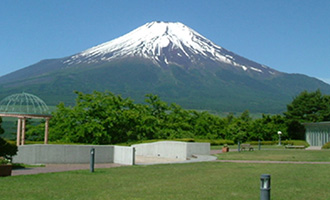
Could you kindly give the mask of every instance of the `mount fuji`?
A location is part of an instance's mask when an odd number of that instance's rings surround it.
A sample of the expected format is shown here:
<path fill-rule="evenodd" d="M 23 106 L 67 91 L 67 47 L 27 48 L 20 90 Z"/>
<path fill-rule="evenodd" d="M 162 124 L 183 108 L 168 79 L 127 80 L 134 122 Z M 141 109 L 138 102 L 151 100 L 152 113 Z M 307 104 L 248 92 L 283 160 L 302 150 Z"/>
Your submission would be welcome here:
<path fill-rule="evenodd" d="M 156 65 L 160 67 L 165 67 L 171 64 L 181 66 L 185 68 L 189 68 L 193 66 L 198 67 L 211 64 L 215 65 L 220 63 L 232 65 L 245 71 L 253 71 L 267 76 L 276 74 L 276 71 L 267 67 L 254 62 L 252 62 L 229 51 L 215 44 L 195 31 L 181 23 L 150 22 L 123 36 L 109 42 L 104 43 L 75 55 L 64 61 L 69 65 L 83 63 L 91 64 L 92 63 L 99 63 L 106 60 L 107 62 L 118 59 L 137 57 L 148 59 Z"/>
<path fill-rule="evenodd" d="M 75 96 L 73 91 L 91 92 L 95 90 L 103 91 L 108 90 L 126 97 L 130 97 L 141 103 L 145 94 L 151 93 L 159 95 L 164 101 L 177 103 L 186 108 L 221 111 L 242 111 L 247 109 L 253 112 L 276 113 L 285 110 L 285 105 L 291 101 L 294 96 L 304 90 L 313 90 L 320 89 L 326 93 L 330 93 L 330 86 L 320 80 L 300 74 L 287 74 L 247 59 L 217 45 L 192 29 L 181 23 L 161 22 L 150 22 L 118 38 L 64 58 L 44 60 L 0 78 L 0 98 L 12 93 L 24 91 L 33 93 L 43 98 L 50 104 L 56 104 L 61 101 L 72 104 Z"/>

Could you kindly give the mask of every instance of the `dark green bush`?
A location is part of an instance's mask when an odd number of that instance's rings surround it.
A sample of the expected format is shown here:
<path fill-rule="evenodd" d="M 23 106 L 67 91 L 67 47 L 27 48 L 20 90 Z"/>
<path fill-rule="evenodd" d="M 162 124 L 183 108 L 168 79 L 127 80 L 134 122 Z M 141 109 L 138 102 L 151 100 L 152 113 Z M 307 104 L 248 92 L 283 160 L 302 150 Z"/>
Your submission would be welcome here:
<path fill-rule="evenodd" d="M 178 138 L 180 139 L 174 139 L 174 141 L 188 142 L 195 142 L 195 139 L 191 138 L 180 138 L 182 139 Z"/>
<path fill-rule="evenodd" d="M 330 142 L 327 143 L 322 146 L 322 149 L 330 149 Z"/>
<path fill-rule="evenodd" d="M 279 143 L 276 141 L 261 141 L 261 145 L 274 145 Z M 257 141 L 251 141 L 249 142 L 245 142 L 250 144 L 253 145 L 257 145 L 260 143 Z"/>
<path fill-rule="evenodd" d="M 302 146 L 302 145 L 306 147 L 309 147 L 310 146 L 306 141 L 302 140 L 286 140 L 288 141 L 283 141 L 282 144 L 285 145 L 295 145 Z"/>
<path fill-rule="evenodd" d="M 222 145 L 226 144 L 229 145 L 234 145 L 234 141 L 230 140 L 218 139 L 195 139 L 195 142 L 204 142 L 209 143 L 213 146 Z"/>
<path fill-rule="evenodd" d="M 306 141 L 300 140 L 284 140 L 286 141 L 281 141 L 281 144 L 284 145 L 297 145 L 301 146 L 302 145 L 306 147 L 310 146 L 309 145 Z M 278 141 L 261 141 L 261 145 L 277 145 L 278 143 Z M 248 143 L 252 145 L 257 145 L 260 143 L 257 141 L 252 141 L 248 142 L 245 143 Z"/>
<path fill-rule="evenodd" d="M 0 136 L 0 157 L 5 157 L 3 158 L 11 159 L 11 157 L 17 154 L 17 150 L 18 150 L 17 146 L 8 142 L 2 138 Z"/>

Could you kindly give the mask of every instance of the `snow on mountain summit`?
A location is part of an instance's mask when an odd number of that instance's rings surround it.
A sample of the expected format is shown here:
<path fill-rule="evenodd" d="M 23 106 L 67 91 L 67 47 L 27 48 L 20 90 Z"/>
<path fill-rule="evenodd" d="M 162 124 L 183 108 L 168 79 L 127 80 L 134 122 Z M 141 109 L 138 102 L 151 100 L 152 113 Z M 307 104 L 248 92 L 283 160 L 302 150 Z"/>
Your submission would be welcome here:
<path fill-rule="evenodd" d="M 238 67 L 245 71 L 248 70 L 252 70 L 256 72 L 262 73 L 266 70 L 271 73 L 270 68 L 261 65 L 248 60 L 244 63 L 242 57 L 235 54 L 215 44 L 192 29 L 183 24 L 178 22 L 174 23 L 170 22 L 150 22 L 118 38 L 91 48 L 72 56 L 63 62 L 69 65 L 83 63 L 94 63 L 103 62 L 130 57 L 140 57 L 145 58 L 160 66 L 164 66 L 170 64 L 174 64 L 186 67 L 207 62 L 211 62 L 215 63 L 219 62 L 224 63 Z"/>

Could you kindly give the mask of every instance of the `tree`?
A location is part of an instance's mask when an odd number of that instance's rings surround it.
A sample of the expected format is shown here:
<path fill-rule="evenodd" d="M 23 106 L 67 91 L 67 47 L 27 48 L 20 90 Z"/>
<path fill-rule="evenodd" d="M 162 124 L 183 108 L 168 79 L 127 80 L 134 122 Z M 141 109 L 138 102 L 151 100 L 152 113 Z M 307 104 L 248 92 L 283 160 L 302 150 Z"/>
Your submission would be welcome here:
<path fill-rule="evenodd" d="M 2 125 L 2 117 L 0 117 L 0 135 L 4 133 L 4 130 L 1 125 Z"/>
<path fill-rule="evenodd" d="M 225 119 L 205 111 L 186 110 L 175 104 L 169 105 L 161 100 L 157 95 L 147 94 L 145 104 L 137 104 L 128 98 L 123 98 L 110 92 L 94 92 L 91 94 L 84 94 L 80 92 L 76 92 L 77 96 L 76 105 L 72 107 L 66 107 L 63 103 L 59 104 L 50 121 L 50 140 L 61 140 L 66 142 L 104 144 L 111 144 L 150 139 L 165 139 L 188 138 L 215 139 L 225 139 L 244 142 L 254 140 L 278 140 L 277 131 L 282 131 L 283 135 L 283 139 L 287 138 L 298 139 L 301 134 L 295 134 L 299 128 L 297 125 L 302 125 L 296 120 L 300 118 L 295 112 L 295 107 L 301 103 L 297 100 L 288 106 L 289 110 L 286 116 L 278 115 L 265 115 L 260 119 L 253 119 L 250 115 L 249 111 L 244 111 L 240 116 L 236 117 L 230 113 Z M 318 112 L 322 114 L 324 120 L 327 116 L 327 112 L 323 110 Z M 327 102 L 330 98 L 321 96 L 322 101 Z M 286 123 L 290 116 L 293 121 Z M 320 94 L 314 95 L 319 98 Z M 290 125 L 289 129 L 285 125 Z M 314 113 L 313 117 L 316 118 Z"/>
<path fill-rule="evenodd" d="M 0 157 L 4 157 L 8 159 L 11 159 L 12 156 L 16 155 L 17 151 L 18 150 L 16 145 L 8 143 L 8 142 L 1 137 L 0 138 Z M 2 123 L 2 119 L 0 116 L 0 135 L 4 133 L 4 131 L 1 125 Z"/>
<path fill-rule="evenodd" d="M 287 119 L 293 120 L 297 120 L 300 122 L 312 122 L 329 121 L 330 119 L 330 96 L 326 95 L 323 95 L 320 90 L 316 90 L 318 91 L 312 92 L 304 91 L 301 93 L 296 97 L 294 99 L 291 103 L 287 105 L 287 111 L 283 114 L 285 115 Z"/>
<path fill-rule="evenodd" d="M 44 140 L 45 126 L 45 120 L 43 119 L 36 120 L 26 119 L 25 125 L 26 124 L 25 134 L 26 140 L 35 141 L 42 141 Z"/>
<path fill-rule="evenodd" d="M 249 139 L 250 140 L 277 140 L 278 136 L 277 132 L 280 131 L 282 132 L 282 139 L 284 139 L 288 138 L 287 129 L 285 121 L 285 117 L 281 115 L 268 115 L 262 114 L 262 118 L 254 120 L 253 122 L 252 129 L 253 135 L 252 133 Z"/>
<path fill-rule="evenodd" d="M 253 132 L 252 131 L 252 123 L 253 121 L 250 115 L 249 111 L 245 110 L 240 116 L 236 117 L 231 113 L 232 114 L 227 115 L 223 122 L 224 123 L 223 127 L 224 131 L 225 139 L 233 140 L 236 142 L 241 141 L 239 142 L 244 142 L 248 140 L 249 140 L 250 136 Z"/>
<path fill-rule="evenodd" d="M 330 96 L 322 94 L 320 90 L 316 90 L 315 92 L 304 91 L 297 96 L 291 103 L 287 105 L 287 110 L 284 114 L 287 120 L 288 131 L 290 139 L 304 139 L 305 129 L 302 123 L 309 122 L 313 122 L 330 121 Z"/>

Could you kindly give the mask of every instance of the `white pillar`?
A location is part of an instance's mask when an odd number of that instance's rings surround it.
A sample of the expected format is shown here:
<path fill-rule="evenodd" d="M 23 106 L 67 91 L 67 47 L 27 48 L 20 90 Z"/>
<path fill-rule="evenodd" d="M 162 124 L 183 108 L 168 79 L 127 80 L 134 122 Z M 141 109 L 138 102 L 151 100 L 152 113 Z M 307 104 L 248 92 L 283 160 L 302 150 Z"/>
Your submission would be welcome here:
<path fill-rule="evenodd" d="M 46 118 L 45 125 L 45 133 L 44 140 L 44 144 L 48 144 L 48 140 L 49 128 L 49 118 Z"/>
<path fill-rule="evenodd" d="M 25 137 L 26 123 L 26 118 L 21 119 L 22 121 L 22 132 L 21 145 L 24 145 L 25 143 Z"/>
<path fill-rule="evenodd" d="M 21 118 L 18 118 L 17 129 L 17 146 L 21 145 L 20 144 L 20 140 L 21 136 L 20 138 L 21 134 Z"/>

